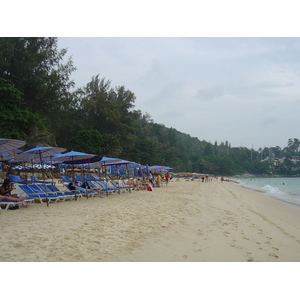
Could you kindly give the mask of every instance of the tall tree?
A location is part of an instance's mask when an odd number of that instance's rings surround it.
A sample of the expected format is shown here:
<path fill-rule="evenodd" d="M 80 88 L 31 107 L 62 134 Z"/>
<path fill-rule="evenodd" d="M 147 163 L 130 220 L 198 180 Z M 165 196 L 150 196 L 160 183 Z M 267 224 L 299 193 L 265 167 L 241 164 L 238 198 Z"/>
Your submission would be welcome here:
<path fill-rule="evenodd" d="M 31 37 L 15 37 L 11 38 L 0 38 L 0 76 L 14 84 L 17 89 L 22 92 L 25 105 L 31 112 L 39 112 L 55 122 L 56 117 L 68 98 L 69 88 L 75 84 L 69 79 L 70 75 L 75 69 L 71 57 L 64 63 L 64 57 L 67 51 L 64 49 L 59 50 L 57 44 L 57 38 Z"/>
<path fill-rule="evenodd" d="M 101 155 L 103 151 L 102 152 L 102 148 L 104 141 L 99 131 L 95 130 L 83 130 L 78 132 L 76 136 L 72 137 L 71 140 L 72 146 L 75 150 L 92 154 L 96 154 Z"/>
<path fill-rule="evenodd" d="M 92 77 L 92 79 L 85 87 L 81 88 L 76 91 L 78 107 L 81 111 L 83 121 L 86 129 L 94 129 L 100 131 L 105 141 L 103 148 L 106 155 L 111 154 L 112 149 L 115 154 L 124 154 L 124 148 L 129 149 L 135 138 L 134 132 L 135 130 L 134 123 L 141 114 L 137 111 L 132 110 L 135 100 L 135 95 L 131 91 L 127 90 L 122 86 L 114 89 L 110 87 L 111 81 L 104 79 L 106 78 L 100 79 L 99 73 L 98 75 Z M 113 143 L 115 149 L 110 148 Z"/>

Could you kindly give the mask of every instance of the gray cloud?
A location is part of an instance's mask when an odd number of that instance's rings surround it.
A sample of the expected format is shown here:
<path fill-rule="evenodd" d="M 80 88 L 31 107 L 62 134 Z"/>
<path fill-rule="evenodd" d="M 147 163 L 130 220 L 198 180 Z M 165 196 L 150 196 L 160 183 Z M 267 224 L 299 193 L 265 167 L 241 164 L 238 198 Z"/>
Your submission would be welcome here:
<path fill-rule="evenodd" d="M 299 120 L 298 113 L 300 106 L 299 98 L 300 90 L 300 59 L 299 55 L 300 45 L 300 38 L 59 38 L 59 47 L 68 47 L 68 54 L 73 55 L 74 64 L 78 69 L 73 76 L 78 87 L 90 81 L 92 76 L 98 74 L 112 81 L 112 86 L 123 85 L 136 94 L 136 108 L 149 113 L 155 121 L 202 139 L 221 142 L 227 140 L 234 146 L 244 145 L 249 147 L 253 144 L 260 146 L 267 145 L 271 146 L 278 145 L 284 147 L 289 137 L 298 137 Z"/>

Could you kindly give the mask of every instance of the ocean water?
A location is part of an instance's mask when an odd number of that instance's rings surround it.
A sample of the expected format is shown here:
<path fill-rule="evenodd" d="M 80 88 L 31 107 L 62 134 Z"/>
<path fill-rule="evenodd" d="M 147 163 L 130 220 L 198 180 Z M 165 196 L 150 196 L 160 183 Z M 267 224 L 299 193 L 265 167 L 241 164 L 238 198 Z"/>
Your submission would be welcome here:
<path fill-rule="evenodd" d="M 243 178 L 235 179 L 241 186 L 258 191 L 264 193 L 269 196 L 281 201 L 295 205 L 300 206 L 300 177 L 279 177 L 277 178 Z"/>

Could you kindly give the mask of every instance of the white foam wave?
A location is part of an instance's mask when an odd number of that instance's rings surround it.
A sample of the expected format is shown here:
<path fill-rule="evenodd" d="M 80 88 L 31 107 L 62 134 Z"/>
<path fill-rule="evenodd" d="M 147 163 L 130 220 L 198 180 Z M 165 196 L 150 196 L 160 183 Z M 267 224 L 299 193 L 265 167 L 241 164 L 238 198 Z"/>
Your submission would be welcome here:
<path fill-rule="evenodd" d="M 259 187 L 251 185 L 248 183 L 244 184 L 242 184 L 243 187 L 251 189 L 255 191 L 264 193 L 268 195 L 269 196 L 281 201 L 299 206 L 300 206 L 300 199 L 298 193 L 295 194 L 283 192 L 278 186 L 274 186 L 269 184 L 264 185 L 263 187 Z"/>

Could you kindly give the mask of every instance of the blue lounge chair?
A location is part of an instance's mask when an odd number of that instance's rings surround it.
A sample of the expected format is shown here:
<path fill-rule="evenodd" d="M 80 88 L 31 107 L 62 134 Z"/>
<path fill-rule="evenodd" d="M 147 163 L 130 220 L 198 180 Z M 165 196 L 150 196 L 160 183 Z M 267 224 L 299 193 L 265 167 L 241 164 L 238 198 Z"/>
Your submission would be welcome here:
<path fill-rule="evenodd" d="M 119 192 L 123 191 L 124 192 L 129 191 L 129 188 L 120 186 L 119 184 L 112 180 L 111 182 L 110 180 L 111 188 L 113 185 L 113 187 L 118 189 Z"/>
<path fill-rule="evenodd" d="M 107 196 L 110 193 L 116 193 L 117 189 L 110 187 L 107 186 L 106 183 L 103 182 L 103 180 L 101 180 L 95 175 L 86 175 L 85 179 L 86 178 L 90 185 L 94 185 L 95 188 L 101 190 L 102 192 L 106 192 Z"/>
<path fill-rule="evenodd" d="M 51 191 L 57 194 L 58 195 L 62 195 L 66 196 L 66 200 L 70 199 L 71 201 L 74 197 L 75 195 L 76 194 L 70 191 L 62 191 L 57 187 L 54 185 L 48 185 L 49 189 L 53 190 Z"/>
<path fill-rule="evenodd" d="M 102 190 L 108 192 L 106 191 L 110 192 L 114 193 L 112 192 L 117 192 L 118 190 L 117 188 L 113 188 L 109 186 L 107 182 L 101 181 L 97 181 L 97 183 L 101 186 Z"/>
<path fill-rule="evenodd" d="M 33 182 L 38 183 L 43 183 L 41 184 L 47 183 L 48 184 L 52 184 L 52 181 L 46 181 L 40 180 L 35 176 L 30 176 L 30 178 L 31 178 Z"/>
<path fill-rule="evenodd" d="M 22 204 L 23 206 L 23 202 L 14 201 L 10 200 L 0 200 L 0 210 L 2 209 L 1 206 L 1 205 L 5 205 L 5 208 L 3 209 L 7 210 L 9 208 L 19 206 L 19 208 Z"/>
<path fill-rule="evenodd" d="M 61 178 L 63 182 L 69 182 L 69 183 L 74 181 L 72 180 L 67 176 L 60 176 L 60 178 Z"/>
<path fill-rule="evenodd" d="M 40 184 L 39 186 L 43 192 L 44 192 L 48 195 L 56 195 L 58 197 L 58 201 L 65 201 L 67 196 L 62 194 L 58 194 L 58 193 L 52 191 L 48 185 L 44 184 Z"/>
<path fill-rule="evenodd" d="M 80 177 L 80 176 L 75 174 L 74 176 L 74 180 L 78 182 L 83 182 L 86 180 Z"/>
<path fill-rule="evenodd" d="M 98 193 L 91 191 L 87 191 L 86 189 L 79 187 L 76 186 L 76 195 L 87 196 L 87 198 L 90 194 L 90 196 L 94 196 Z M 75 190 L 71 190 L 70 186 L 68 185 L 70 184 L 65 184 L 66 187 L 71 191 L 75 193 Z"/>
<path fill-rule="evenodd" d="M 38 188 L 38 189 L 32 185 L 19 185 L 19 187 L 28 197 L 33 198 L 39 202 L 41 203 L 56 202 L 57 202 L 58 198 L 57 196 L 53 195 L 48 195 Z M 34 190 L 35 188 L 37 190 Z M 32 189 L 33 187 L 34 189 Z M 45 200 L 47 201 L 44 201 Z"/>
<path fill-rule="evenodd" d="M 9 178 L 13 183 L 26 184 L 29 182 L 23 180 L 20 176 L 16 175 L 8 175 Z"/>

